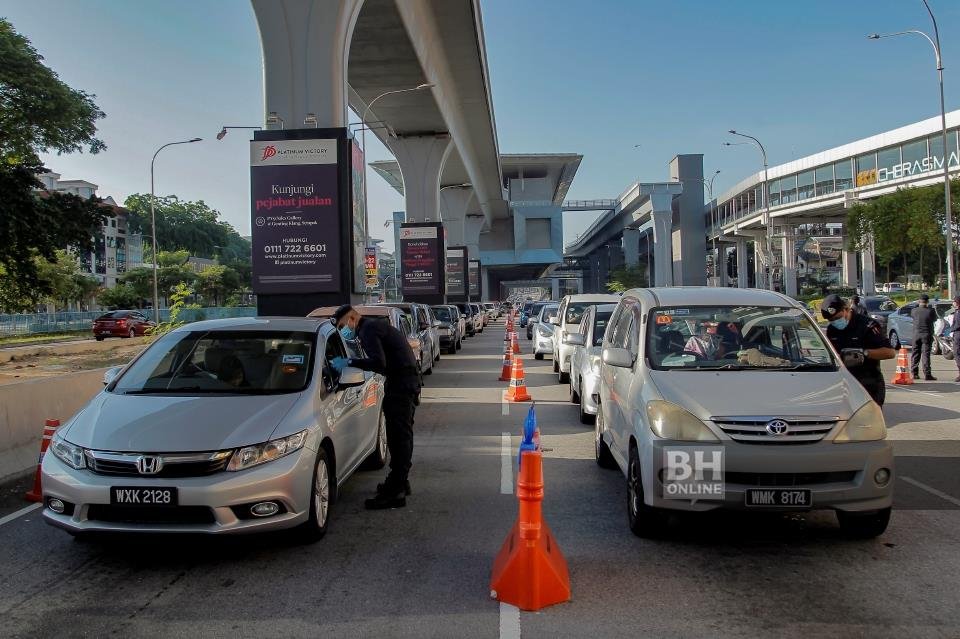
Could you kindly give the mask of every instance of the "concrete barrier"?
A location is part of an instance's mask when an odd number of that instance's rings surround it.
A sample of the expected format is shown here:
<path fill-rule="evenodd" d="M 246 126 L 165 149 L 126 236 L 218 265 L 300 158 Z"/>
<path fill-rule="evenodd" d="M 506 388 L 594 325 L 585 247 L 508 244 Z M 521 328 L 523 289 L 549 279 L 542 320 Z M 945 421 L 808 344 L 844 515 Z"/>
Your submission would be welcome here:
<path fill-rule="evenodd" d="M 63 424 L 85 405 L 101 388 L 105 368 L 52 377 L 35 379 L 0 385 L 0 480 L 24 473 L 36 466 L 45 418 L 59 418 Z"/>

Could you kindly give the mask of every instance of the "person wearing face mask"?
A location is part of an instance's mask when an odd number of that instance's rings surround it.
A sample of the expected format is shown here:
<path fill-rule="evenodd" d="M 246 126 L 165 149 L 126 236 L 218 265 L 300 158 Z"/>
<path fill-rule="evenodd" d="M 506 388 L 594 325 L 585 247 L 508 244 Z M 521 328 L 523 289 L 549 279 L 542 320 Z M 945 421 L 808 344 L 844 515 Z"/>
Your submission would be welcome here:
<path fill-rule="evenodd" d="M 347 365 L 386 376 L 383 408 L 388 448 L 390 452 L 390 471 L 384 483 L 378 485 L 376 496 L 365 501 L 366 508 L 373 510 L 404 507 L 410 491 L 408 476 L 412 462 L 414 413 L 419 401 L 420 383 L 415 356 L 405 336 L 388 322 L 366 319 L 348 304 L 340 307 L 334 313 L 333 320 L 345 340 L 359 339 L 366 358 L 334 358 L 330 365 L 340 373 Z"/>
<path fill-rule="evenodd" d="M 832 294 L 823 299 L 821 306 L 821 315 L 830 322 L 827 331 L 827 337 L 842 357 L 844 365 L 879 405 L 883 405 L 885 397 L 885 386 L 880 367 L 880 361 L 894 358 L 896 354 L 879 324 L 868 316 L 853 311 L 839 295 Z"/>
<path fill-rule="evenodd" d="M 954 360 L 958 368 L 958 375 L 954 381 L 960 383 L 960 357 L 956 356 L 960 347 L 960 295 L 953 300 L 953 312 L 950 325 L 946 328 L 945 333 L 948 336 L 952 335 L 952 344 L 954 356 Z"/>

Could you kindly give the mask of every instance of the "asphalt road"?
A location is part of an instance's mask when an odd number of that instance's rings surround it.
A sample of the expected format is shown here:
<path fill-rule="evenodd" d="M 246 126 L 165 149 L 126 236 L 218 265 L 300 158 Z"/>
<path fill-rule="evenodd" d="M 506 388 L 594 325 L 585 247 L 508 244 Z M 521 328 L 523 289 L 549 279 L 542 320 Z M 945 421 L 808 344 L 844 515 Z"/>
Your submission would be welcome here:
<path fill-rule="evenodd" d="M 333 511 L 329 535 L 317 544 L 302 547 L 283 535 L 230 539 L 130 537 L 81 543 L 42 522 L 36 510 L 0 525 L 0 617 L 3 636 L 129 636 L 532 637 L 960 637 L 960 472 L 960 385 L 942 381 L 890 389 L 885 412 L 898 455 L 896 506 L 889 530 L 878 540 L 852 542 L 841 538 L 832 513 L 802 516 L 700 516 L 681 519 L 666 540 L 636 539 L 626 527 L 626 485 L 620 473 L 600 469 L 593 461 L 592 428 L 580 424 L 548 361 L 524 357 L 527 385 L 534 398 L 546 452 L 544 513 L 570 566 L 573 601 L 533 613 L 519 613 L 488 598 L 491 562 L 516 516 L 516 497 L 501 492 L 502 432 L 512 433 L 511 461 L 528 405 L 503 405 L 500 371 L 503 328 L 499 323 L 466 343 L 461 354 L 444 357 L 427 383 L 417 415 L 412 494 L 405 509 L 369 513 L 361 506 L 383 473 L 359 473 L 347 483 Z M 955 376 L 953 363 L 934 358 L 941 381 Z"/>

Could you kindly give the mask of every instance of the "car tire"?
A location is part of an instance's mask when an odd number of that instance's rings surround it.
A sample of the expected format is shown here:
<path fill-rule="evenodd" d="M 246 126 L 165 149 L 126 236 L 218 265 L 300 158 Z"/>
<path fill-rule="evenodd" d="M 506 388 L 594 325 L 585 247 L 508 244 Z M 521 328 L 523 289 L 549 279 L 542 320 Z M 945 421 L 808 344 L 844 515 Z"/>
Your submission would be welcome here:
<path fill-rule="evenodd" d="M 98 341 L 103 341 L 104 339 L 104 337 L 102 336 L 95 336 L 95 340 Z"/>
<path fill-rule="evenodd" d="M 555 357 L 553 359 L 553 372 L 555 373 L 559 373 L 559 368 L 558 363 Z"/>
<path fill-rule="evenodd" d="M 378 429 L 374 451 L 363 461 L 362 470 L 377 470 L 381 469 L 386 465 L 389 453 L 388 451 L 385 421 L 385 417 L 381 409 L 378 420 Z"/>
<path fill-rule="evenodd" d="M 933 339 L 931 347 L 931 355 L 941 355 L 941 349 L 940 344 L 938 339 Z"/>
<path fill-rule="evenodd" d="M 544 359 L 544 355 L 541 353 L 535 353 L 534 356 L 535 360 L 542 360 Z"/>
<path fill-rule="evenodd" d="M 321 447 L 318 451 L 313 474 L 310 495 L 310 507 L 308 520 L 299 526 L 297 530 L 298 536 L 303 543 L 312 543 L 318 541 L 324 537 L 328 529 L 330 510 L 330 504 L 334 501 L 334 497 L 336 481 L 331 479 L 330 466 L 325 449 Z"/>
<path fill-rule="evenodd" d="M 899 350 L 902 346 L 902 345 L 896 331 L 890 331 L 889 336 L 889 341 L 891 345 L 895 350 Z"/>
<path fill-rule="evenodd" d="M 569 383 L 570 379 L 570 375 L 571 374 L 560 371 L 558 373 L 558 379 L 560 384 L 562 384 Z"/>
<path fill-rule="evenodd" d="M 579 389 L 575 389 L 574 384 L 574 379 L 571 377 L 569 385 L 569 401 L 574 404 L 578 404 L 581 403 L 581 397 Z"/>
<path fill-rule="evenodd" d="M 135 328 L 131 327 L 128 332 L 126 336 L 128 338 L 134 338 L 136 335 Z"/>
<path fill-rule="evenodd" d="M 598 466 L 607 469 L 616 469 L 617 465 L 607 444 L 602 437 L 604 427 L 602 419 L 602 410 L 598 405 L 598 413 L 596 421 L 594 422 L 595 446 L 595 460 Z"/>
<path fill-rule="evenodd" d="M 644 538 L 655 538 L 661 536 L 665 530 L 667 521 L 667 513 L 660 509 L 645 505 L 639 456 L 637 448 L 633 446 L 630 451 L 627 476 L 627 498 L 628 524 L 634 535 Z"/>
<path fill-rule="evenodd" d="M 892 508 L 888 508 L 868 513 L 855 513 L 840 511 L 836 511 L 837 518 L 843 535 L 852 539 L 869 539 L 874 538 L 882 534 L 888 526 Z"/>
<path fill-rule="evenodd" d="M 441 353 L 439 348 L 433 362 L 439 362 L 441 358 Z"/>

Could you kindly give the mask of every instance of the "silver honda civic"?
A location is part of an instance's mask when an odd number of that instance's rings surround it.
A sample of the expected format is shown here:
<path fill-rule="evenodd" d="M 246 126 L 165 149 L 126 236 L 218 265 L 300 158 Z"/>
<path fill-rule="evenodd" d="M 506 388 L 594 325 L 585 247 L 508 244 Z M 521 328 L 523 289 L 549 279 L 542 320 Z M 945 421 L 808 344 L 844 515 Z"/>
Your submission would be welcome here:
<path fill-rule="evenodd" d="M 330 321 L 303 318 L 243 318 L 192 323 L 162 336 L 125 368 L 107 371 L 104 389 L 57 431 L 42 464 L 43 514 L 47 522 L 75 534 L 98 531 L 149 532 L 245 533 L 295 527 L 307 542 L 321 538 L 327 530 L 330 504 L 335 500 L 339 486 L 359 467 L 381 468 L 387 457 L 385 425 L 382 413 L 383 377 L 348 367 L 338 374 L 327 364 L 335 357 L 353 356 Z"/>

